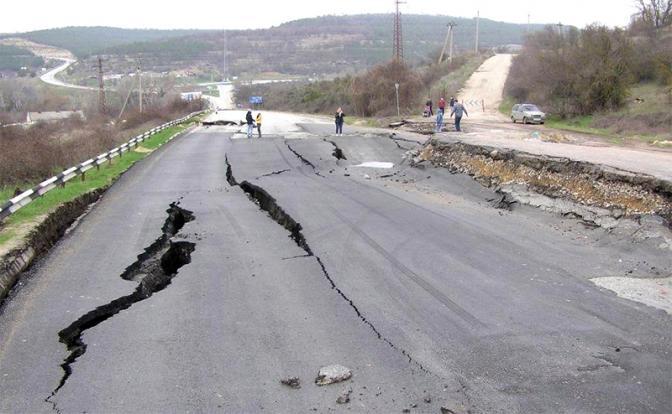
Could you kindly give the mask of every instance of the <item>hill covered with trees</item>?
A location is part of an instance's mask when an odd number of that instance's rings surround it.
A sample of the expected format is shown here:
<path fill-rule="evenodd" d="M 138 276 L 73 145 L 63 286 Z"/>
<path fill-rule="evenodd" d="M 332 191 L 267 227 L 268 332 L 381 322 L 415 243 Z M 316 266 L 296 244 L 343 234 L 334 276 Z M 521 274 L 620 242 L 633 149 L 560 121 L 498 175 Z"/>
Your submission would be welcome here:
<path fill-rule="evenodd" d="M 180 70 L 205 73 L 214 78 L 269 72 L 310 77 L 330 76 L 359 72 L 389 59 L 391 55 L 393 18 L 391 14 L 328 16 L 297 20 L 267 29 L 206 32 L 156 40 L 110 45 L 97 51 L 108 59 L 110 70 L 121 73 L 128 72 L 138 65 L 157 72 Z M 457 18 L 445 16 L 404 15 L 405 58 L 412 65 L 424 63 L 429 59 L 435 59 L 444 43 L 448 22 L 457 23 L 455 31 L 455 47 L 458 52 L 474 50 L 476 19 Z M 521 44 L 528 26 L 480 19 L 480 47 L 485 49 L 508 44 Z M 532 26 L 530 30 L 539 30 L 542 26 Z"/>
<path fill-rule="evenodd" d="M 0 38 L 7 37 L 20 37 L 37 43 L 49 45 L 69 50 L 78 57 L 83 58 L 107 48 L 125 44 L 180 37 L 200 32 L 196 30 L 165 30 L 143 29 L 125 29 L 110 27 L 65 27 L 35 31 L 17 34 L 10 34 L 0 35 Z"/>
<path fill-rule="evenodd" d="M 0 71 L 8 71 L 19 72 L 24 67 L 28 69 L 40 67 L 44 64 L 44 60 L 40 57 L 35 55 L 31 51 L 14 46 L 0 44 Z"/>

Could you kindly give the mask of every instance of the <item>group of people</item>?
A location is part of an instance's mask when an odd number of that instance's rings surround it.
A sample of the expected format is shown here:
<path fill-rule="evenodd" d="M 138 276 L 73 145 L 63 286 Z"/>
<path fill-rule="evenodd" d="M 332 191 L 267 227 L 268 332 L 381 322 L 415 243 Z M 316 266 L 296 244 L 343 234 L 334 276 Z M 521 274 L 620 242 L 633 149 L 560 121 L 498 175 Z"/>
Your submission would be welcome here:
<path fill-rule="evenodd" d="M 247 139 L 251 139 L 254 133 L 255 125 L 258 132 L 258 137 L 261 138 L 262 136 L 261 128 L 262 124 L 262 116 L 259 112 L 255 119 L 252 114 L 252 109 L 248 109 L 246 116 L 247 130 Z"/>
<path fill-rule="evenodd" d="M 258 137 L 261 138 L 262 136 L 261 128 L 262 124 L 262 117 L 261 112 L 257 114 L 256 118 L 254 118 L 252 113 L 252 109 L 248 109 L 246 116 L 247 130 L 247 137 L 252 138 L 254 131 L 255 125 L 258 132 Z M 336 135 L 342 136 L 343 132 L 343 128 L 345 115 L 341 108 L 339 107 L 335 115 Z"/>
<path fill-rule="evenodd" d="M 453 97 L 451 97 L 449 103 L 451 110 L 450 117 L 455 117 L 455 128 L 457 132 L 461 132 L 461 120 L 464 115 L 469 115 L 463 104 L 458 101 Z M 438 105 L 439 109 L 436 116 L 436 133 L 442 132 L 446 106 L 446 100 L 442 97 L 439 101 Z M 429 117 L 433 116 L 433 103 L 430 98 L 427 102 L 425 112 Z"/>
<path fill-rule="evenodd" d="M 449 103 L 451 110 L 450 117 L 455 117 L 455 127 L 456 131 L 461 132 L 461 120 L 464 115 L 469 116 L 467 110 L 462 103 L 451 97 Z M 251 139 L 254 133 L 255 125 L 258 132 L 258 138 L 262 137 L 261 127 L 262 125 L 262 117 L 261 112 L 257 114 L 256 118 L 253 118 L 252 109 L 249 109 L 246 114 L 247 132 L 247 137 Z M 437 104 L 439 109 L 436 115 L 436 132 L 442 132 L 447 101 L 442 97 Z M 345 116 L 343 109 L 339 107 L 335 115 L 336 135 L 343 136 L 343 128 Z M 429 117 L 433 116 L 433 103 L 428 99 L 425 112 Z"/>

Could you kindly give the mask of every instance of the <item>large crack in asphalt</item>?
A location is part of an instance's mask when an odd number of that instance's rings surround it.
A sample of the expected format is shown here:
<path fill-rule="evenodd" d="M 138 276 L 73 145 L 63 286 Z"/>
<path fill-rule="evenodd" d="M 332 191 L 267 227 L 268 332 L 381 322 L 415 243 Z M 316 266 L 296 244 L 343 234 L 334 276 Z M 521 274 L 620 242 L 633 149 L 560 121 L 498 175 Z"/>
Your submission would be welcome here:
<path fill-rule="evenodd" d="M 168 216 L 162 228 L 162 235 L 141 253 L 135 262 L 125 269 L 121 276 L 125 280 L 140 282 L 133 293 L 116 299 L 85 314 L 58 333 L 59 341 L 66 345 L 69 354 L 61 365 L 64 373 L 58 385 L 44 401 L 52 404 L 54 410 L 60 412 L 52 399 L 66 383 L 73 372 L 72 366 L 80 357 L 86 353 L 87 345 L 82 338 L 84 332 L 111 318 L 120 312 L 129 308 L 135 303 L 148 299 L 154 294 L 166 288 L 177 274 L 179 269 L 191 261 L 191 255 L 195 249 L 195 243 L 183 241 L 173 241 L 172 238 L 189 222 L 195 218 L 192 212 L 179 207 L 176 203 L 172 203 L 167 211 Z"/>
<path fill-rule="evenodd" d="M 341 160 L 347 160 L 347 159 L 342 149 L 332 140 L 327 140 L 325 137 L 324 141 L 330 143 L 334 148 L 332 155 L 335 159 L 336 158 L 337 162 Z"/>
<path fill-rule="evenodd" d="M 320 173 L 318 169 L 311 161 L 306 158 L 292 147 L 286 140 L 285 144 L 290 151 L 306 165 L 310 166 L 313 170 L 314 173 L 319 176 L 324 178 L 324 176 Z"/>
<path fill-rule="evenodd" d="M 227 166 L 227 180 L 231 186 L 238 186 L 247 194 L 249 199 L 257 205 L 261 210 L 266 212 L 277 223 L 286 229 L 290 234 L 290 238 L 302 249 L 306 252 L 306 257 L 314 257 L 319 265 L 324 276 L 332 288 L 353 310 L 361 321 L 371 329 L 378 339 L 382 341 L 408 359 L 408 362 L 416 366 L 425 373 L 436 375 L 432 373 L 420 363 L 412 358 L 408 352 L 395 344 L 381 333 L 371 321 L 369 321 L 356 305 L 337 285 L 327 269 L 323 261 L 319 256 L 315 255 L 302 232 L 302 226 L 281 207 L 274 198 L 263 188 L 245 181 L 238 183 L 233 174 L 231 165 L 227 157 L 225 159 Z"/>

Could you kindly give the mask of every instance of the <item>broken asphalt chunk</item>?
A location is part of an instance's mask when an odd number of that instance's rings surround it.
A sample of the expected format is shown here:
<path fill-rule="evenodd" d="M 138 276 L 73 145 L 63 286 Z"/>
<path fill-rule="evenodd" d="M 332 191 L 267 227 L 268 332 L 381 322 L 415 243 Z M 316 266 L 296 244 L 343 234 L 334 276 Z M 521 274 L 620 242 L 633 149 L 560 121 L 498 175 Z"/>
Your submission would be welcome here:
<path fill-rule="evenodd" d="M 297 377 L 291 377 L 280 380 L 282 384 L 292 388 L 296 389 L 300 388 L 300 379 Z"/>
<path fill-rule="evenodd" d="M 339 396 L 336 401 L 339 404 L 346 404 L 350 402 L 350 394 L 352 393 L 352 389 L 347 389 L 349 390 L 346 390 L 342 393 Z"/>
<path fill-rule="evenodd" d="M 329 365 L 331 366 L 326 366 L 320 369 L 316 378 L 315 383 L 319 386 L 327 385 L 341 382 L 350 379 L 352 376 L 352 371 L 348 368 L 341 365 Z"/>

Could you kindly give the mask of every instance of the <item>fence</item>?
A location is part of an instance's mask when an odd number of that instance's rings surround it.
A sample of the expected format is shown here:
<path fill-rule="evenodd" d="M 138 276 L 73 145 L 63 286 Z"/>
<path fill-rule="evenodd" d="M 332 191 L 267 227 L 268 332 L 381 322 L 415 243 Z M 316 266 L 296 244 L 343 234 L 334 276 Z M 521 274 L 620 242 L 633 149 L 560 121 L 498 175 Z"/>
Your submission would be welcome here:
<path fill-rule="evenodd" d="M 154 128 L 105 153 L 101 154 L 96 157 L 83 162 L 76 166 L 67 169 L 59 174 L 48 179 L 40 183 L 35 187 L 24 192 L 9 200 L 0 207 L 0 222 L 4 219 L 56 187 L 61 186 L 71 179 L 84 174 L 88 170 L 109 161 L 118 156 L 130 151 L 135 147 L 155 134 L 166 129 L 181 123 L 206 111 L 199 111 L 169 122 Z"/>

